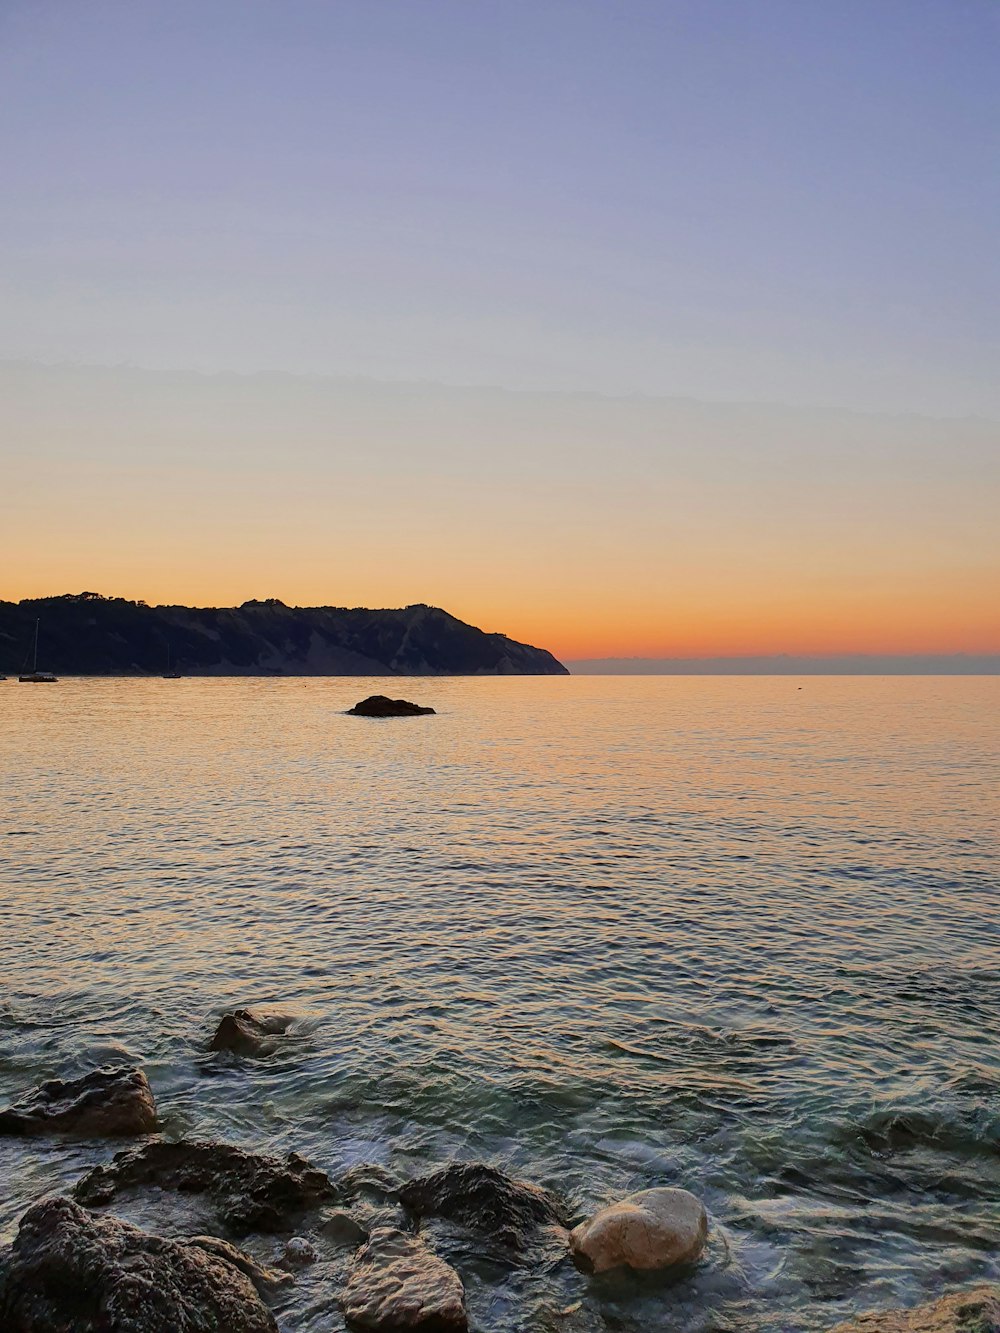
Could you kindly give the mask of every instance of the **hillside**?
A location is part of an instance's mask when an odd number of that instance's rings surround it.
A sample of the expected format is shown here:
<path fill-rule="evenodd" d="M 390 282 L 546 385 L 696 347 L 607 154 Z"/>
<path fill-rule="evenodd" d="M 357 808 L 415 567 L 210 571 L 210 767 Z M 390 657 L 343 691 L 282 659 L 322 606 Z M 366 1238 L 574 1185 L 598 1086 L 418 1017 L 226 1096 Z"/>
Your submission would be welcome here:
<path fill-rule="evenodd" d="M 400 609 L 294 608 L 275 600 L 250 601 L 237 608 L 150 607 L 144 603 L 85 593 L 0 603 L 0 672 L 11 674 L 22 670 L 30 650 L 36 617 L 40 622 L 38 667 L 63 675 L 161 675 L 168 664 L 189 675 L 447 675 L 564 674 L 567 669 L 548 652 L 468 625 L 440 609 L 420 604 Z"/>

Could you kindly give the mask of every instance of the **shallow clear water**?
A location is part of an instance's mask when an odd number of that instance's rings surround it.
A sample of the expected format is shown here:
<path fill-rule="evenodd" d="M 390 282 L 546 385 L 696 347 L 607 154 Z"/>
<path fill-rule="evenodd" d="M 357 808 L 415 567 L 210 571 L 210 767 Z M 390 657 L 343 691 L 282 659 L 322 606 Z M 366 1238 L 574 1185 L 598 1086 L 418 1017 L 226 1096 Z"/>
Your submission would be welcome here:
<path fill-rule="evenodd" d="M 578 678 L 563 679 L 63 681 L 47 690 L 0 684 L 0 1104 L 40 1079 L 127 1055 L 147 1069 L 169 1134 L 215 1135 L 256 1147 L 299 1150 L 335 1175 L 353 1162 L 380 1161 L 407 1175 L 450 1156 L 487 1159 L 560 1191 L 578 1212 L 638 1187 L 679 1183 L 707 1200 L 714 1226 L 707 1259 L 680 1283 L 582 1277 L 573 1270 L 488 1272 L 472 1257 L 463 1273 L 479 1330 L 825 1330 L 852 1309 L 903 1303 L 1000 1270 L 1000 977 L 997 797 L 1000 679 Z M 11 1234 L 28 1200 L 69 1184 L 110 1146 L 0 1142 L 0 1236 Z M 297 1014 L 293 1036 L 268 1062 L 242 1062 L 203 1049 L 219 1012 L 240 1004 L 274 1005 Z M 280 1309 L 284 1330 L 339 1329 L 335 1295 L 311 1278 Z M 434 704 L 438 717 L 371 722 L 340 711 L 376 689 Z"/>

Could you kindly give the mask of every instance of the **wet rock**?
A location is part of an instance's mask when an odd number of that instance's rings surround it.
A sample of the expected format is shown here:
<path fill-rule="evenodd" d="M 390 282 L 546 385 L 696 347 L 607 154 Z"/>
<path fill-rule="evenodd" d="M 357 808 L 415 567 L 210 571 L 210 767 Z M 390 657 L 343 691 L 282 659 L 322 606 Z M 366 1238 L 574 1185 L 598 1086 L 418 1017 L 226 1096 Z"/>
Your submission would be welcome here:
<path fill-rule="evenodd" d="M 568 1219 L 558 1201 L 536 1185 L 515 1180 L 499 1169 L 479 1163 L 452 1163 L 433 1173 L 406 1183 L 400 1191 L 400 1199 L 405 1208 L 416 1217 L 437 1216 L 458 1222 L 471 1229 L 495 1239 L 508 1248 L 518 1250 L 526 1248 L 533 1232 L 543 1226 L 567 1226 Z"/>
<path fill-rule="evenodd" d="M 344 1211 L 336 1211 L 325 1215 L 318 1230 L 335 1245 L 356 1247 L 368 1239 L 369 1231 L 356 1219 L 351 1214 Z"/>
<path fill-rule="evenodd" d="M 304 1213 L 336 1198 L 336 1190 L 326 1175 L 294 1152 L 282 1158 L 252 1153 L 224 1143 L 182 1140 L 177 1142 L 159 1141 L 117 1154 L 110 1163 L 97 1167 L 81 1179 L 73 1190 L 76 1200 L 91 1207 L 109 1204 L 121 1190 L 149 1186 L 210 1196 L 221 1221 L 234 1234 L 288 1231 Z"/>
<path fill-rule="evenodd" d="M 387 1169 L 377 1164 L 359 1163 L 349 1169 L 338 1178 L 338 1188 L 345 1198 L 353 1199 L 363 1197 L 375 1199 L 383 1203 L 398 1202 L 403 1182 Z"/>
<path fill-rule="evenodd" d="M 911 1309 L 867 1313 L 837 1325 L 830 1333 L 1000 1333 L 1000 1286 L 986 1285 L 955 1293 Z"/>
<path fill-rule="evenodd" d="M 434 708 L 421 706 L 405 700 L 398 699 L 394 700 L 382 695 L 374 695 L 363 700 L 347 711 L 352 715 L 381 718 L 435 714 Z"/>
<path fill-rule="evenodd" d="M 258 1056 L 270 1054 L 276 1046 L 275 1038 L 285 1033 L 293 1020 L 288 1015 L 266 1015 L 247 1009 L 242 1009 L 223 1016 L 210 1043 L 210 1049 L 214 1051 L 229 1051 L 244 1056 Z"/>
<path fill-rule="evenodd" d="M 290 1237 L 285 1246 L 281 1262 L 285 1265 L 291 1267 L 298 1267 L 308 1265 L 316 1262 L 318 1258 L 318 1252 L 311 1242 L 301 1236 Z"/>
<path fill-rule="evenodd" d="M 435 1255 L 418 1238 L 387 1228 L 374 1231 L 367 1243 L 355 1256 L 342 1297 L 342 1308 L 349 1327 L 374 1333 L 466 1333 L 468 1322 L 462 1282 L 455 1270 Z"/>
<path fill-rule="evenodd" d="M 386 1169 L 376 1164 L 357 1164 L 337 1179 L 338 1192 L 344 1204 L 349 1206 L 353 1221 L 364 1229 L 366 1237 L 373 1230 L 384 1227 L 405 1231 L 413 1229 L 413 1219 L 400 1204 L 401 1180 Z"/>
<path fill-rule="evenodd" d="M 695 1260 L 703 1250 L 708 1232 L 707 1214 L 701 1201 L 684 1189 L 657 1188 L 639 1192 L 601 1210 L 570 1233 L 570 1243 L 574 1254 L 590 1271 L 599 1272 L 625 1266 L 639 1270 L 661 1269 Z"/>
<path fill-rule="evenodd" d="M 224 1253 L 207 1249 L 201 1241 L 169 1241 L 110 1217 L 96 1217 L 66 1198 L 49 1198 L 31 1207 L 21 1220 L 0 1294 L 0 1325 L 6 1333 L 175 1333 L 182 1328 L 187 1333 L 276 1333 L 277 1324 L 241 1264 L 232 1262 L 232 1246 Z M 239 1259 L 256 1268 L 246 1255 Z"/>
<path fill-rule="evenodd" d="M 207 1252 L 225 1260 L 247 1276 L 262 1296 L 270 1296 L 294 1281 L 289 1274 L 265 1268 L 249 1255 L 223 1239 L 217 1237 L 204 1235 L 185 1238 L 184 1243 L 201 1248 Z"/>
<path fill-rule="evenodd" d="M 85 1137 L 128 1137 L 154 1132 L 156 1128 L 156 1106 L 146 1075 L 136 1068 L 102 1067 L 73 1080 L 51 1080 L 42 1084 L 8 1109 L 0 1113 L 0 1133 L 10 1135 L 70 1134 Z"/>

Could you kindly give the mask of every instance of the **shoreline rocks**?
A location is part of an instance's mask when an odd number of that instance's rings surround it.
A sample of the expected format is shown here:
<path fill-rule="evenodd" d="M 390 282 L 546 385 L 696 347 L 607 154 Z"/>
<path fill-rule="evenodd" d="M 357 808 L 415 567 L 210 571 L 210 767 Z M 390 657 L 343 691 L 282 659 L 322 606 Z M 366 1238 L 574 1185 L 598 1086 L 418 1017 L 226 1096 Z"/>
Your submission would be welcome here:
<path fill-rule="evenodd" d="M 421 706 L 402 699 L 392 699 L 382 695 L 373 695 L 360 702 L 346 712 L 350 715 L 378 718 L 399 717 L 436 714 L 432 707 Z"/>
<path fill-rule="evenodd" d="M 242 1056 L 256 1057 L 270 1054 L 275 1048 L 275 1038 L 286 1033 L 292 1022 L 291 1016 L 277 1014 L 271 1015 L 259 1013 L 249 1009 L 241 1009 L 224 1015 L 218 1025 L 208 1048 L 213 1051 L 229 1051 Z"/>
<path fill-rule="evenodd" d="M 228 1144 L 195 1140 L 158 1141 L 118 1153 L 109 1163 L 94 1168 L 75 1185 L 72 1197 L 91 1208 L 109 1204 L 120 1191 L 148 1185 L 189 1194 L 206 1194 L 213 1200 L 220 1222 L 236 1236 L 253 1231 L 271 1233 L 292 1230 L 296 1221 L 305 1213 L 337 1198 L 337 1191 L 327 1175 L 294 1152 L 284 1158 L 252 1153 Z"/>
<path fill-rule="evenodd" d="M 495 1239 L 508 1248 L 518 1252 L 526 1248 L 534 1231 L 545 1226 L 567 1227 L 569 1217 L 558 1201 L 539 1186 L 513 1179 L 501 1170 L 481 1163 L 451 1163 L 437 1171 L 410 1181 L 402 1186 L 399 1197 L 404 1208 L 418 1219 L 429 1215 L 457 1221 L 472 1230 Z"/>
<path fill-rule="evenodd" d="M 150 1333 L 161 1333 L 182 1328 L 194 1333 L 223 1329 L 228 1333 L 277 1333 L 276 1321 L 260 1296 L 251 1275 L 266 1286 L 271 1276 L 246 1255 L 208 1237 L 183 1242 L 161 1238 L 112 1217 L 96 1217 L 68 1199 L 55 1196 L 34 1205 L 23 1215 L 0 1288 L 0 1325 L 6 1333 Z"/>
<path fill-rule="evenodd" d="M 155 1132 L 157 1125 L 156 1106 L 148 1080 L 143 1072 L 134 1068 L 105 1066 L 72 1080 L 49 1080 L 0 1113 L 0 1134 L 16 1136 L 67 1134 L 82 1137 L 133 1137 Z"/>
<path fill-rule="evenodd" d="M 673 1188 L 655 1188 L 636 1193 L 602 1209 L 570 1232 L 570 1243 L 574 1256 L 593 1272 L 601 1273 L 620 1266 L 636 1270 L 655 1270 L 692 1262 L 703 1252 L 708 1232 L 707 1212 L 700 1200 L 686 1190 Z"/>
<path fill-rule="evenodd" d="M 871 1311 L 836 1325 L 829 1333 L 1000 1333 L 1000 1285 L 988 1284 L 957 1292 L 906 1310 Z"/>
<path fill-rule="evenodd" d="M 382 1333 L 467 1333 L 468 1325 L 464 1288 L 458 1273 L 417 1238 L 391 1228 L 378 1228 L 356 1253 L 341 1298 L 343 1312 L 349 1328 Z"/>

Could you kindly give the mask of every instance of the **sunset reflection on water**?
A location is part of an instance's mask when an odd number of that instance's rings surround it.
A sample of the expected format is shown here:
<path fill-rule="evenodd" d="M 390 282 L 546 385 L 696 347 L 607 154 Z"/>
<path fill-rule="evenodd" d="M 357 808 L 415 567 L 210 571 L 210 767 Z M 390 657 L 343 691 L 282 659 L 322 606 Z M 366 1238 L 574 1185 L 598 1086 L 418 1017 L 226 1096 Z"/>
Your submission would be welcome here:
<path fill-rule="evenodd" d="M 503 1162 L 587 1207 L 630 1188 L 680 1183 L 706 1198 L 734 1263 L 710 1263 L 674 1294 L 614 1288 L 587 1296 L 594 1326 L 643 1330 L 667 1308 L 677 1330 L 736 1317 L 740 1329 L 828 1328 L 844 1310 L 914 1298 L 937 1282 L 945 1255 L 953 1283 L 998 1271 L 1000 954 L 995 819 L 1000 683 L 996 679 L 584 678 L 533 679 L 64 681 L 44 692 L 0 684 L 3 796 L 0 830 L 0 1104 L 44 1076 L 75 1072 L 105 1058 L 136 1058 L 149 1073 L 169 1135 L 194 1132 L 301 1151 L 334 1173 L 353 1161 L 382 1160 L 407 1173 L 452 1154 Z M 0 1142 L 0 1226 L 9 1232 L 30 1198 L 71 1181 L 106 1149 L 69 1145 L 30 1150 Z M 267 1063 L 220 1068 L 203 1044 L 223 1007 L 280 1003 L 298 1016 L 291 1040 Z M 434 705 L 437 716 L 383 722 L 344 716 L 343 709 L 376 690 Z M 513 1276 L 508 1310 L 482 1318 L 487 1329 L 537 1328 L 539 1295 Z"/>

